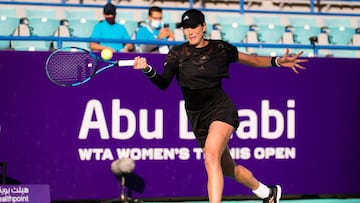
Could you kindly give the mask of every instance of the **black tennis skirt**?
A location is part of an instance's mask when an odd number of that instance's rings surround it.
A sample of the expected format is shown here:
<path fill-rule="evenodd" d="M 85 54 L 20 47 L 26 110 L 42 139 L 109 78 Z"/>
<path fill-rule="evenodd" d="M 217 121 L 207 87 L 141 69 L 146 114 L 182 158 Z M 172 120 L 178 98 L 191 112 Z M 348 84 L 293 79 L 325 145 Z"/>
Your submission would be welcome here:
<path fill-rule="evenodd" d="M 203 105 L 201 109 L 197 109 L 195 110 L 190 108 L 186 108 L 187 116 L 190 121 L 192 129 L 198 142 L 199 146 L 203 148 L 205 144 L 208 133 L 209 128 L 211 123 L 215 121 L 221 121 L 229 124 L 233 126 L 236 131 L 239 125 L 239 118 L 237 110 L 235 106 L 229 97 L 222 90 L 219 95 L 217 91 L 216 97 L 209 101 L 209 100 Z"/>

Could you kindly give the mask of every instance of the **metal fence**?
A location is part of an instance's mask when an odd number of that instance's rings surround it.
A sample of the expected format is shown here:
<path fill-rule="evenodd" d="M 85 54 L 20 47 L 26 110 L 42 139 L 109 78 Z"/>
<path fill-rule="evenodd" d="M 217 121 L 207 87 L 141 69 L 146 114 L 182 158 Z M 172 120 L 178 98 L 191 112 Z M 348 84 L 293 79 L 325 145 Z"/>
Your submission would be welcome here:
<path fill-rule="evenodd" d="M 301 1 L 308 3 L 310 10 L 307 12 L 272 10 L 259 10 L 245 9 L 245 4 L 249 2 L 243 0 L 239 0 L 239 9 L 234 9 L 208 8 L 202 7 L 198 9 L 208 12 L 226 12 L 243 14 L 248 13 L 271 14 L 275 15 L 279 14 L 296 15 L 307 15 L 346 16 L 360 18 L 360 13 L 349 13 L 343 12 L 339 13 L 333 12 L 322 12 L 316 9 L 317 5 L 320 5 L 324 1 L 317 0 Z M 138 40 L 124 40 L 84 38 L 78 37 L 60 37 L 52 36 L 54 37 L 31 36 L 4 36 L 0 36 L 0 40 L 9 40 L 13 41 L 20 40 L 49 41 L 56 43 L 57 47 L 62 47 L 62 43 L 66 41 L 73 42 L 109 41 L 113 42 L 124 43 L 143 44 L 176 45 L 182 43 L 182 41 L 176 41 Z M 261 43 L 231 43 L 235 46 L 249 48 L 253 47 L 256 48 L 285 48 L 308 49 L 312 49 L 316 57 L 321 49 L 336 50 L 341 50 L 358 51 L 360 54 L 360 46 L 348 45 L 319 45 L 314 43 L 306 45 L 304 44 L 283 44 L 275 43 L 277 44 Z M 11 5 L 34 6 L 42 7 L 43 6 L 79 7 L 84 8 L 102 8 L 103 4 L 92 4 L 81 1 L 78 3 L 69 3 L 65 0 L 59 0 L 59 2 L 21 1 L 13 0 L 11 1 L 0 1 L 0 5 Z M 193 7 L 196 0 L 189 0 L 188 6 L 184 7 L 161 7 L 165 10 L 185 10 Z M 117 5 L 118 8 L 147 10 L 150 6 L 129 6 Z M 343 2 L 351 3 L 355 2 L 358 6 L 360 2 L 359 0 L 357 1 L 330 1 L 333 2 Z M 111 2 L 110 0 L 106 2 Z"/>

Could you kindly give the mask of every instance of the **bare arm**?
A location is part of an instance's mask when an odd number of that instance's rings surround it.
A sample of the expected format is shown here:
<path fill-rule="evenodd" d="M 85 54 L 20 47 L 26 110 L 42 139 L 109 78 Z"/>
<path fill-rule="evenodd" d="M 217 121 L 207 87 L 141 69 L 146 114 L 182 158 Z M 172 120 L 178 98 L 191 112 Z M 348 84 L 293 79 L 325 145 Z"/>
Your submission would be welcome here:
<path fill-rule="evenodd" d="M 284 54 L 283 56 L 274 58 L 269 56 L 257 56 L 239 52 L 238 55 L 238 62 L 249 66 L 256 67 L 271 67 L 274 65 L 272 61 L 282 67 L 290 68 L 291 69 L 297 74 L 299 74 L 298 70 L 296 69 L 300 69 L 304 70 L 306 68 L 299 64 L 300 63 L 306 62 L 309 60 L 305 59 L 299 59 L 303 52 L 302 51 L 293 56 L 289 56 L 289 49 L 286 49 Z"/>
<path fill-rule="evenodd" d="M 128 43 L 124 45 L 124 48 L 120 51 L 125 52 L 130 52 L 134 51 L 135 48 L 133 44 Z"/>
<path fill-rule="evenodd" d="M 116 52 L 113 48 L 106 46 L 100 45 L 99 43 L 95 42 L 90 42 L 90 49 L 93 51 L 102 51 L 104 49 L 109 49 L 113 51 L 111 52 Z M 125 44 L 124 48 L 120 51 L 123 52 L 129 52 L 134 51 L 134 47 L 133 44 L 128 44 L 130 43 L 126 44 Z"/>
<path fill-rule="evenodd" d="M 115 50 L 113 48 L 105 46 L 103 46 L 96 42 L 90 42 L 90 49 L 93 51 L 102 51 L 102 50 L 107 48 L 111 50 L 113 51 L 111 52 L 115 52 Z"/>

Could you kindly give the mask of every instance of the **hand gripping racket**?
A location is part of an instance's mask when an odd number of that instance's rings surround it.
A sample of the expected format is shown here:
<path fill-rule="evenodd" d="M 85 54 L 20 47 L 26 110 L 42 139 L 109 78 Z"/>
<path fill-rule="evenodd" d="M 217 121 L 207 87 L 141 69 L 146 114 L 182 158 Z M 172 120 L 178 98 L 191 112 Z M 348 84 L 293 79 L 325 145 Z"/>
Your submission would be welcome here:
<path fill-rule="evenodd" d="M 49 79 L 54 83 L 60 86 L 74 87 L 85 83 L 99 73 L 107 69 L 114 67 L 133 66 L 135 60 L 126 60 L 106 61 L 102 59 L 98 56 L 91 52 L 85 49 L 77 47 L 65 47 L 55 51 L 51 53 L 46 62 L 46 72 Z M 99 68 L 98 66 L 98 62 L 103 62 L 108 65 Z"/>

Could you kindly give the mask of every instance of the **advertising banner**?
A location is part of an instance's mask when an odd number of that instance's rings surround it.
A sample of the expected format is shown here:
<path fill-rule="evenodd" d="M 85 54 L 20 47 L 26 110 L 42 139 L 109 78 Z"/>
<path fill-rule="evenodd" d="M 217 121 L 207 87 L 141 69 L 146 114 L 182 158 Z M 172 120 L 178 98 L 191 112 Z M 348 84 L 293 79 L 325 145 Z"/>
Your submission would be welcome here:
<path fill-rule="evenodd" d="M 39 203 L 49 203 L 51 202 L 50 198 L 50 194 L 49 185 L 45 185 L 37 184 L 35 185 L 0 185 L 0 202 L 3 203 L 30 203 L 34 202 Z"/>
<path fill-rule="evenodd" d="M 202 153 L 192 133 L 186 116 L 182 94 L 175 78 L 167 90 L 160 90 L 140 71 L 122 67 L 106 70 L 83 85 L 71 88 L 57 86 L 50 82 L 45 73 L 45 62 L 50 52 L 5 52 L 0 52 L 0 162 L 7 162 L 7 184 L 49 184 L 52 200 L 112 199 L 120 196 L 121 186 L 119 180 L 111 171 L 111 163 L 115 160 L 125 157 L 135 160 L 135 171 L 126 178 L 127 193 L 136 198 L 174 198 L 207 196 L 207 180 Z M 360 59 L 311 58 L 306 65 L 307 69 L 298 75 L 286 68 L 253 68 L 233 63 L 230 68 L 230 79 L 223 80 L 223 87 L 236 104 L 241 123 L 228 144 L 235 161 L 251 170 L 257 179 L 266 184 L 282 184 L 284 195 L 349 194 L 360 194 L 359 158 L 360 128 Z M 251 195 L 251 191 L 231 179 L 225 178 L 224 196 Z M 155 69 L 160 73 L 165 55 L 153 54 L 143 54 Z M 136 54 L 118 54 L 113 57 L 131 60 Z"/>

